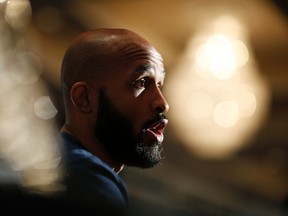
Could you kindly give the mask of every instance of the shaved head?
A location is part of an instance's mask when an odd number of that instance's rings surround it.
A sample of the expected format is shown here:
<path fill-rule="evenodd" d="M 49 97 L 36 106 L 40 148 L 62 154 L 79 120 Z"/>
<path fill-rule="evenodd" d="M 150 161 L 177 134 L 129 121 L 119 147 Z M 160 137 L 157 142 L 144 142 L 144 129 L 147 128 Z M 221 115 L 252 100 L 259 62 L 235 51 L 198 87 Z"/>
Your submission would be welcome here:
<path fill-rule="evenodd" d="M 150 46 L 149 42 L 139 35 L 127 29 L 119 29 L 101 28 L 88 31 L 77 37 L 67 50 L 62 63 L 61 74 L 61 83 L 65 100 L 66 100 L 72 86 L 75 82 L 100 79 L 104 75 L 116 69 L 119 64 L 123 63 L 124 58 L 131 52 L 133 53 L 133 44 L 136 46 Z"/>

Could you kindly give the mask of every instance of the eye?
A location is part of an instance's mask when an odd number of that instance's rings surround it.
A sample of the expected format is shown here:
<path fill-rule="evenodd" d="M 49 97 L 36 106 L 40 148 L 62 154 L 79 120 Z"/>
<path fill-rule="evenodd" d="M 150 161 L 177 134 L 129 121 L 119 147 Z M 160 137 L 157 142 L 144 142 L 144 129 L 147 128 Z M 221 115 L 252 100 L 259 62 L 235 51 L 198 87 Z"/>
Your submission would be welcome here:
<path fill-rule="evenodd" d="M 142 78 L 140 79 L 139 79 L 133 82 L 133 86 L 138 89 L 141 89 L 146 87 L 148 79 L 147 81 L 147 78 Z"/>

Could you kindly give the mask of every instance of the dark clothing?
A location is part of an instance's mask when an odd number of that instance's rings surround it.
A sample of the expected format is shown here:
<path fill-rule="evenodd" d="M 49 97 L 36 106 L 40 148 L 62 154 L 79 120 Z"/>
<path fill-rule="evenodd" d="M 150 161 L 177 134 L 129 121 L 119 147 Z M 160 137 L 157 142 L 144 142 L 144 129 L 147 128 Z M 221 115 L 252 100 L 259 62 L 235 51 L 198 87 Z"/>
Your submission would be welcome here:
<path fill-rule="evenodd" d="M 115 173 L 111 168 L 97 157 L 85 149 L 78 140 L 77 140 L 71 135 L 67 133 L 60 133 L 58 137 L 59 145 L 62 145 L 62 160 L 64 164 L 64 168 L 66 171 L 66 175 L 64 178 L 64 185 L 67 186 L 65 193 L 65 195 L 74 202 L 90 207 L 96 210 L 105 212 L 105 215 L 116 213 L 118 215 L 124 214 L 128 208 L 130 202 L 126 187 L 120 176 Z"/>
<path fill-rule="evenodd" d="M 35 215 L 48 216 L 60 213 L 71 214 L 103 216 L 121 216 L 128 215 L 128 208 L 130 202 L 126 187 L 121 178 L 106 164 L 97 157 L 84 149 L 78 141 L 72 135 L 65 133 L 60 133 L 57 139 L 62 155 L 61 160 L 61 164 L 65 174 L 59 184 L 63 186 L 64 190 L 58 193 L 47 196 L 42 194 L 30 193 L 24 190 L 21 186 L 17 184 L 0 186 L 0 200 L 1 206 L 0 211 L 0 215 Z"/>

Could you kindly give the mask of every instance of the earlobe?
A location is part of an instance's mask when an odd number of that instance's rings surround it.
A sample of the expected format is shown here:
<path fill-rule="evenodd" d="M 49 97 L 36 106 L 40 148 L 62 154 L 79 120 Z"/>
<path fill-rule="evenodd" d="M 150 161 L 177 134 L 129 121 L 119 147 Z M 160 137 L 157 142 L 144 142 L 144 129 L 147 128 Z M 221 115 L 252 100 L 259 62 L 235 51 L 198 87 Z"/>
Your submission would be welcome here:
<path fill-rule="evenodd" d="M 89 98 L 89 88 L 86 82 L 78 82 L 74 84 L 73 85 L 70 92 L 70 97 L 73 104 L 77 109 L 83 112 L 88 113 L 92 111 L 91 107 L 91 102 Z"/>

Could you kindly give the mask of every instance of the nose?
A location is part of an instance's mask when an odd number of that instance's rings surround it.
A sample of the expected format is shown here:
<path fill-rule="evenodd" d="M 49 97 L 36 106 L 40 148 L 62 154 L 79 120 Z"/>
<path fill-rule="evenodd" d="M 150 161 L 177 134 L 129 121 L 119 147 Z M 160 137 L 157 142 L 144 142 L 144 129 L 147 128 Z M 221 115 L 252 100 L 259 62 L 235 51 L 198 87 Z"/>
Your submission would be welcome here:
<path fill-rule="evenodd" d="M 169 108 L 169 105 L 165 98 L 159 88 L 157 91 L 157 93 L 155 99 L 154 99 L 152 107 L 154 111 L 155 111 L 160 114 L 164 114 L 164 113 L 168 112 Z"/>

